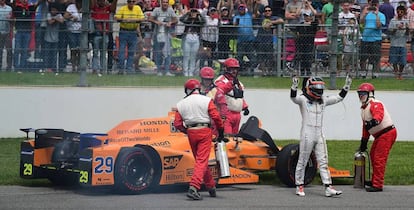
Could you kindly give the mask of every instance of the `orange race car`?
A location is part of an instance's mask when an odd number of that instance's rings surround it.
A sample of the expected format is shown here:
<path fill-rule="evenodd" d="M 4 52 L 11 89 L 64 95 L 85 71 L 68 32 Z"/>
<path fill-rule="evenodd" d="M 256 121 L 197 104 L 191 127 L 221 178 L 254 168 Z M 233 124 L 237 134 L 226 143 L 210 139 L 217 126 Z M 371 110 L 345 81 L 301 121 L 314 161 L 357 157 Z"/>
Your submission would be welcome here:
<path fill-rule="evenodd" d="M 120 123 L 106 134 L 82 133 L 72 132 L 61 129 L 20 129 L 27 133 L 27 139 L 21 143 L 20 177 L 29 179 L 38 178 L 46 178 L 56 184 L 77 184 L 94 187 L 99 186 L 111 186 L 119 192 L 133 194 L 152 190 L 159 186 L 170 185 L 189 182 L 193 171 L 194 159 L 186 135 L 176 130 L 173 125 L 174 117 L 174 112 L 170 112 L 168 116 L 156 118 L 129 120 Z M 231 137 L 226 147 L 230 166 L 231 177 L 225 178 L 219 178 L 213 143 L 212 142 L 209 166 L 220 185 L 250 183 L 256 183 L 260 180 L 257 172 L 276 170 L 278 176 L 282 182 L 289 186 L 294 186 L 294 178 L 295 168 L 298 156 L 298 144 L 290 144 L 281 149 L 277 147 L 270 135 L 259 126 L 259 119 L 252 116 L 242 126 L 238 135 Z M 311 183 L 317 172 L 316 158 L 312 155 L 306 170 L 305 184 Z M 350 177 L 350 172 L 331 169 L 332 177 Z M 29 139 L 29 133 L 35 133 L 34 139 Z"/>

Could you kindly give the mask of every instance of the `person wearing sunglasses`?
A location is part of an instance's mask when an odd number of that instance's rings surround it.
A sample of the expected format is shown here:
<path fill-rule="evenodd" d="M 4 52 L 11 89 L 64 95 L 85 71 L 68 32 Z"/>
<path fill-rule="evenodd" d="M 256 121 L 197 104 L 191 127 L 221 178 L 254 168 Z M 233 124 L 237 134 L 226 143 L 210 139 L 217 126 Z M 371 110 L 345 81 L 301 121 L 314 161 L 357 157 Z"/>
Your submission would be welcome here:
<path fill-rule="evenodd" d="M 137 3 L 133 0 L 127 0 L 127 5 L 122 6 L 116 13 L 114 17 L 116 21 L 120 22 L 119 39 L 120 44 L 119 48 L 118 59 L 118 74 L 123 74 L 125 73 L 132 74 L 135 72 L 133 68 L 134 57 L 138 42 L 138 36 L 140 32 L 139 27 L 139 23 L 144 19 L 144 15 L 140 6 L 135 4 Z M 128 56 L 125 60 L 125 50 L 128 46 Z M 126 66 L 124 65 L 126 60 Z M 124 71 L 127 70 L 127 72 Z"/>
<path fill-rule="evenodd" d="M 383 191 L 385 168 L 390 151 L 397 138 L 397 130 L 394 125 L 389 113 L 382 102 L 376 99 L 374 95 L 375 87 L 370 83 L 362 83 L 357 90 L 359 100 L 361 104 L 361 116 L 363 124 L 362 127 L 362 136 L 359 151 L 364 152 L 366 151 L 368 142 L 371 135 L 375 138 L 371 146 L 370 157 L 373 171 L 371 180 L 365 184 L 367 185 L 366 192 L 379 192 Z"/>
<path fill-rule="evenodd" d="M 273 58 L 273 40 L 277 30 L 274 26 L 278 24 L 283 24 L 284 20 L 281 18 L 276 16 L 272 16 L 272 8 L 269 6 L 265 6 L 263 12 L 263 18 L 261 21 L 261 26 L 258 30 L 258 34 L 256 39 L 258 52 L 257 51 L 258 56 L 258 60 L 260 63 L 260 68 L 264 74 L 269 74 L 272 69 L 274 59 Z"/>

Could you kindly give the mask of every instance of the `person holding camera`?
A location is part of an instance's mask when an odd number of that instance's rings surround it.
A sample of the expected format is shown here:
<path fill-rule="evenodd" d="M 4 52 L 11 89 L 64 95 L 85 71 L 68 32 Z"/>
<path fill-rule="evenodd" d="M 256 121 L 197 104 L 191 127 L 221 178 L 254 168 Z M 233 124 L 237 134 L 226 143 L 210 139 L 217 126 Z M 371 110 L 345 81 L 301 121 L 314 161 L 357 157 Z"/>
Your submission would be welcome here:
<path fill-rule="evenodd" d="M 406 17 L 406 8 L 403 6 L 398 6 L 396 12 L 397 10 L 397 16 L 391 19 L 388 30 L 389 31 L 390 41 L 389 57 L 389 61 L 393 66 L 395 76 L 397 80 L 403 80 L 402 73 L 407 62 L 407 52 L 406 43 L 408 39 L 409 31 L 409 21 Z"/>
<path fill-rule="evenodd" d="M 248 62 L 248 60 L 254 60 L 255 42 L 256 37 L 255 36 L 253 28 L 253 16 L 252 12 L 253 10 L 251 4 L 240 4 L 238 7 L 238 13 L 233 18 L 233 24 L 236 28 L 237 40 L 237 59 L 242 62 L 241 70 L 246 70 L 243 68 L 247 65 L 242 65 Z"/>
<path fill-rule="evenodd" d="M 206 19 L 206 23 L 203 28 L 202 26 L 201 33 L 201 44 L 203 48 L 203 49 L 206 53 L 202 56 L 198 56 L 200 57 L 200 68 L 201 68 L 205 65 L 205 61 L 207 61 L 207 65 L 209 66 L 213 66 L 213 61 L 216 57 L 216 53 L 215 53 L 219 35 L 219 27 L 218 29 L 219 21 L 219 14 L 216 8 L 215 7 L 211 7 L 207 10 L 206 8 L 203 9 L 202 16 Z"/>
<path fill-rule="evenodd" d="M 385 15 L 378 10 L 379 4 L 379 0 L 372 0 L 369 6 L 365 7 L 361 15 L 360 19 L 360 23 L 364 25 L 362 36 L 360 59 L 361 71 L 365 71 L 365 76 L 361 77 L 366 78 L 368 74 L 368 68 L 367 64 L 372 64 L 372 78 L 376 78 L 376 75 L 374 75 L 374 72 L 379 72 L 381 54 L 377 52 L 381 52 L 382 32 L 382 28 L 386 23 L 386 19 Z"/>
<path fill-rule="evenodd" d="M 201 15 L 197 8 L 193 8 L 181 17 L 180 21 L 185 24 L 184 34 L 183 41 L 183 70 L 184 76 L 190 77 L 194 76 L 196 69 L 196 62 L 198 50 L 200 46 L 200 34 L 202 26 L 206 23 L 205 19 Z"/>

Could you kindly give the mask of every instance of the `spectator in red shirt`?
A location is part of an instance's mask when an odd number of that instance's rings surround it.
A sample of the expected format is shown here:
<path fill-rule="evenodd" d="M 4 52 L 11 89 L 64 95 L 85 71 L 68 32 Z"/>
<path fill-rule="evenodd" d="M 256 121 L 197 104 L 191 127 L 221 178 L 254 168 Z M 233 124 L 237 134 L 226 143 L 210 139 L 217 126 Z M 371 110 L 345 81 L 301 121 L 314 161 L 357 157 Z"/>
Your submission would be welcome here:
<path fill-rule="evenodd" d="M 109 4 L 104 0 L 91 0 L 91 3 L 90 7 L 91 11 L 91 16 L 95 27 L 94 31 L 92 35 L 92 43 L 93 51 L 92 66 L 93 72 L 100 75 L 104 69 L 104 61 L 105 55 L 104 46 L 108 46 L 108 35 L 112 36 L 110 22 L 110 15 L 114 13 L 116 9 L 117 0 L 113 0 L 111 4 Z"/>

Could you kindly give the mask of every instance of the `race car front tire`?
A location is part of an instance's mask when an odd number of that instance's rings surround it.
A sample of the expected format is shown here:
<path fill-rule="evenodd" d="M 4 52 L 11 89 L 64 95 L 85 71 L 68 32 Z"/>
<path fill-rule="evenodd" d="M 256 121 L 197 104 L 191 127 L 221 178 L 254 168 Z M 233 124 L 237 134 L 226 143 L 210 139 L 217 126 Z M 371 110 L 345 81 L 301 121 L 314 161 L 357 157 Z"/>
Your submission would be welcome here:
<path fill-rule="evenodd" d="M 279 154 L 277 158 L 276 168 L 276 172 L 281 182 L 285 184 L 290 187 L 295 187 L 295 172 L 298 159 L 299 155 L 299 144 L 290 144 L 283 147 Z M 312 152 L 305 170 L 304 184 L 306 185 L 312 182 L 317 172 L 317 163 L 316 158 L 313 152 Z"/>
<path fill-rule="evenodd" d="M 147 151 L 142 148 L 136 147 L 132 147 L 128 148 L 122 148 L 120 152 L 116 161 L 115 168 L 115 188 L 119 193 L 126 194 L 135 194 L 147 192 L 153 190 L 158 186 L 159 182 L 156 169 L 154 166 L 153 161 L 150 155 Z"/>

